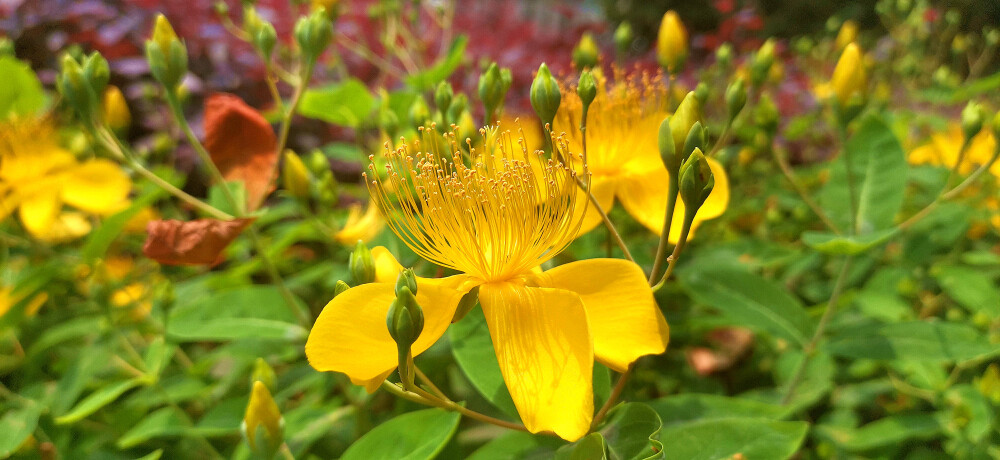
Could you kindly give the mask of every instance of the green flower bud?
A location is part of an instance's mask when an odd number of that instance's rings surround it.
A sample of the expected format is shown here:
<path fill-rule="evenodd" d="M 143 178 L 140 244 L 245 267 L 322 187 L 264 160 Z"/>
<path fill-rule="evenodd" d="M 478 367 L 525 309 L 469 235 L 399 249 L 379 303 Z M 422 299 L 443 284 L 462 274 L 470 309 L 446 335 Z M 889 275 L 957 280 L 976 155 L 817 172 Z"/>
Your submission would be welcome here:
<path fill-rule="evenodd" d="M 95 52 L 85 58 L 82 64 L 82 68 L 83 74 L 95 95 L 102 95 L 110 79 L 109 65 L 107 61 L 99 52 Z"/>
<path fill-rule="evenodd" d="M 457 124 L 463 113 L 467 112 L 468 106 L 468 98 L 465 94 L 459 93 L 453 97 L 447 115 L 447 120 L 449 124 L 453 123 Z"/>
<path fill-rule="evenodd" d="M 700 106 L 705 106 L 707 102 L 709 95 L 709 89 L 708 85 L 704 82 L 699 82 L 696 87 L 694 91 L 695 98 L 698 102 Z"/>
<path fill-rule="evenodd" d="M 421 96 L 415 97 L 415 99 L 409 110 L 410 123 L 415 127 L 425 126 L 431 119 L 430 110 L 425 100 Z"/>
<path fill-rule="evenodd" d="M 401 295 L 402 288 L 408 288 L 410 293 L 416 294 L 418 288 L 416 278 L 412 269 L 406 268 L 400 272 L 397 278 L 395 288 L 395 293 L 397 297 Z"/>
<path fill-rule="evenodd" d="M 624 21 L 619 24 L 614 33 L 614 40 L 618 54 L 624 56 L 628 51 L 632 44 L 634 38 L 631 25 L 628 21 Z"/>
<path fill-rule="evenodd" d="M 258 381 L 253 384 L 252 392 L 241 427 L 241 431 L 249 446 L 252 451 L 263 458 L 273 458 L 280 447 L 284 442 L 283 432 L 284 428 L 284 422 L 279 409 L 266 385 Z"/>
<path fill-rule="evenodd" d="M 658 146 L 662 161 L 669 172 L 674 172 L 678 170 L 680 165 L 681 159 L 676 153 L 675 143 L 673 138 L 671 126 L 671 117 L 664 118 L 660 125 L 658 135 Z"/>
<path fill-rule="evenodd" d="M 178 38 L 168 20 L 161 13 L 156 19 L 152 38 L 146 42 L 146 56 L 153 76 L 170 91 L 175 91 L 186 73 L 188 66 L 188 58 L 186 48 Z"/>
<path fill-rule="evenodd" d="M 693 92 L 689 92 L 684 98 L 674 113 L 670 118 L 670 126 L 672 137 L 674 141 L 674 150 L 683 160 L 690 153 L 683 150 L 683 146 L 693 125 L 701 119 L 700 106 Z"/>
<path fill-rule="evenodd" d="M 961 124 L 966 143 L 970 142 L 972 138 L 978 134 L 984 123 L 985 115 L 980 105 L 970 100 L 961 113 Z"/>
<path fill-rule="evenodd" d="M 461 298 L 452 320 L 452 323 L 459 321 L 478 303 L 479 286 L 476 286 Z"/>
<path fill-rule="evenodd" d="M 751 81 L 754 86 L 758 86 L 765 81 L 775 60 L 775 43 L 773 39 L 768 39 L 759 49 L 753 58 L 750 69 Z"/>
<path fill-rule="evenodd" d="M 294 28 L 294 35 L 304 58 L 309 62 L 315 62 L 327 47 L 332 39 L 332 25 L 327 16 L 324 8 L 316 8 L 309 16 L 300 18 L 297 22 Z"/>
<path fill-rule="evenodd" d="M 589 32 L 585 32 L 581 37 L 577 45 L 572 52 L 572 60 L 577 69 L 584 69 L 596 67 L 598 63 L 600 51 L 593 37 Z"/>
<path fill-rule="evenodd" d="M 542 63 L 530 87 L 530 101 L 533 108 L 543 123 L 551 125 L 558 110 L 561 100 L 561 94 L 558 82 L 553 76 L 545 63 Z"/>
<path fill-rule="evenodd" d="M 255 47 L 263 56 L 265 61 L 270 61 L 272 54 L 277 42 L 277 38 L 275 29 L 272 24 L 265 22 L 260 28 L 258 32 L 253 37 L 253 43 Z"/>
<path fill-rule="evenodd" d="M 719 46 L 716 51 L 716 60 L 719 66 L 724 68 L 729 67 L 732 61 L 734 50 L 733 52 L 733 47 L 730 43 L 726 42 Z"/>
<path fill-rule="evenodd" d="M 262 382 L 269 390 L 274 391 L 276 388 L 277 377 L 272 367 L 262 358 L 257 358 L 254 363 L 251 378 L 251 387 L 254 382 Z"/>
<path fill-rule="evenodd" d="M 485 72 L 480 76 L 478 88 L 478 93 L 486 111 L 487 117 L 491 118 L 486 122 L 491 123 L 495 120 L 491 119 L 502 105 L 507 91 L 510 85 L 509 80 L 505 83 L 501 70 L 496 63 L 491 63 Z M 505 69 L 509 73 L 509 69 Z"/>
<path fill-rule="evenodd" d="M 706 158 L 700 149 L 695 149 L 689 158 L 682 163 L 679 173 L 679 193 L 686 207 L 693 213 L 704 203 L 714 187 L 714 176 Z"/>
<path fill-rule="evenodd" d="M 591 72 L 586 70 L 581 73 L 577 88 L 577 93 L 582 102 L 583 108 L 583 113 L 586 113 L 590 105 L 596 97 L 597 91 L 596 80 Z"/>
<path fill-rule="evenodd" d="M 89 119 L 94 113 L 96 95 L 92 95 L 91 90 L 81 67 L 79 63 L 70 54 L 64 54 L 61 61 L 61 72 L 57 80 L 57 88 L 69 105 L 84 119 Z"/>
<path fill-rule="evenodd" d="M 503 92 L 506 93 L 512 85 L 513 81 L 513 77 L 511 69 L 507 68 L 500 68 L 500 74 L 502 85 Z"/>
<path fill-rule="evenodd" d="M 363 241 L 359 240 L 354 250 L 351 254 L 349 260 L 349 269 L 353 277 L 354 281 L 357 285 L 369 283 L 373 282 L 375 278 L 375 266 L 373 258 L 369 249 Z"/>
<path fill-rule="evenodd" d="M 342 293 L 347 291 L 350 287 L 346 282 L 342 280 L 338 280 L 334 288 L 334 298 Z"/>
<path fill-rule="evenodd" d="M 769 95 L 763 94 L 760 98 L 755 110 L 754 117 L 757 124 L 771 137 L 777 130 L 779 115 L 778 109 L 773 100 Z"/>
<path fill-rule="evenodd" d="M 283 186 L 288 193 L 297 199 L 304 200 L 309 198 L 310 194 L 310 185 L 312 182 L 312 176 L 299 156 L 295 154 L 292 150 L 286 150 L 284 154 L 284 165 L 282 173 Z"/>
<path fill-rule="evenodd" d="M 378 125 L 392 138 L 396 137 L 399 127 L 399 119 L 397 115 L 394 111 L 387 108 L 384 108 L 378 112 Z"/>
<path fill-rule="evenodd" d="M 419 336 L 424 326 L 424 318 L 422 310 L 409 288 L 404 286 L 400 289 L 396 299 L 392 303 L 388 311 L 386 320 L 388 330 L 391 336 L 401 350 L 409 348 Z"/>
<path fill-rule="evenodd" d="M 691 155 L 692 152 L 696 150 L 704 150 L 707 141 L 705 131 L 700 121 L 692 126 L 686 138 L 682 152 L 682 156 L 686 158 Z"/>
<path fill-rule="evenodd" d="M 320 176 L 330 171 L 330 162 L 326 155 L 319 150 L 313 150 L 309 156 L 308 161 L 308 167 L 313 174 Z"/>
<path fill-rule="evenodd" d="M 435 92 L 434 99 L 435 105 L 439 112 L 443 114 L 446 114 L 451 104 L 454 95 L 452 87 L 447 81 L 443 81 L 438 84 Z"/>
<path fill-rule="evenodd" d="M 228 15 L 229 11 L 229 5 L 223 1 L 216 1 L 213 5 L 213 10 L 217 15 L 222 16 Z"/>
<path fill-rule="evenodd" d="M 725 93 L 725 97 L 728 113 L 728 122 L 731 122 L 735 119 L 745 106 L 747 101 L 747 92 L 744 80 L 739 78 L 730 84 Z"/>

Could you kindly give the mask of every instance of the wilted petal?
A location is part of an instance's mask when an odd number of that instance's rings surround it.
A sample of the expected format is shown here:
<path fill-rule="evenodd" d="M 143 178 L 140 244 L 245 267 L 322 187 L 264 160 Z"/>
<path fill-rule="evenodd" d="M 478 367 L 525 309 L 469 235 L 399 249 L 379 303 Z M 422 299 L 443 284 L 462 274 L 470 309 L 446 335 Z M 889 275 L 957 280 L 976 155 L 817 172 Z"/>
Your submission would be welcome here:
<path fill-rule="evenodd" d="M 147 226 L 147 238 L 142 251 L 146 256 L 161 263 L 169 265 L 193 265 L 216 264 L 222 261 L 222 252 L 254 219 L 244 219 L 225 221 L 210 219 L 200 219 L 192 221 L 162 220 L 151 221 Z"/>
<path fill-rule="evenodd" d="M 272 181 L 278 160 L 276 136 L 270 124 L 261 114 L 233 94 L 217 93 L 212 95 L 206 100 L 204 120 L 205 140 L 204 144 L 216 166 L 227 180 L 239 180 L 243 182 L 247 193 L 247 205 L 249 210 L 257 209 L 266 197 L 274 188 Z"/>

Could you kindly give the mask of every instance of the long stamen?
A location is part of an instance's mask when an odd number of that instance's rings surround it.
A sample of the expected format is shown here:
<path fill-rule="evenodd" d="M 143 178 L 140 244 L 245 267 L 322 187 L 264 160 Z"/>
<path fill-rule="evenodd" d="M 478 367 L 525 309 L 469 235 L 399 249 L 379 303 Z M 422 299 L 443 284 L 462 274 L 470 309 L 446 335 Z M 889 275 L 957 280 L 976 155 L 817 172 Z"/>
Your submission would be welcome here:
<path fill-rule="evenodd" d="M 555 138 L 554 143 L 560 154 L 548 160 L 541 151 L 528 152 L 522 139 L 518 139 L 519 148 L 515 149 L 510 132 L 491 128 L 480 130 L 484 141 L 482 149 L 470 148 L 469 163 L 465 162 L 453 132 L 440 137 L 433 129 L 422 131 L 422 142 L 417 140 L 412 148 L 404 142 L 399 149 L 385 148 L 386 172 L 384 176 L 377 174 L 372 155 L 366 182 L 374 200 L 386 216 L 390 228 L 420 256 L 439 265 L 455 269 L 486 280 L 503 280 L 521 275 L 557 254 L 573 240 L 581 222 L 573 217 L 579 194 L 575 190 L 577 155 L 569 154 L 566 139 Z M 423 151 L 421 144 L 432 147 Z"/>

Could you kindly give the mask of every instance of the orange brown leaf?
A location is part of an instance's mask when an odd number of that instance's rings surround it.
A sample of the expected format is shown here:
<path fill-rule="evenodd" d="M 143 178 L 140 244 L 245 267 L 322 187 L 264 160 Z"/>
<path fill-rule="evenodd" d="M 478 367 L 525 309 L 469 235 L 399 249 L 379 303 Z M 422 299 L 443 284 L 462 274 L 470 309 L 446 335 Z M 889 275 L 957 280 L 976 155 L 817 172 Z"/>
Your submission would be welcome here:
<path fill-rule="evenodd" d="M 210 219 L 199 219 L 187 222 L 176 220 L 158 220 L 150 221 L 147 226 L 147 237 L 142 252 L 148 257 L 160 263 L 168 265 L 215 265 L 223 260 L 222 252 L 254 219 L 243 218 L 229 221 Z"/>
<path fill-rule="evenodd" d="M 269 122 L 256 110 L 248 105 L 235 95 L 224 93 L 217 93 L 208 97 L 205 103 L 204 128 L 205 134 L 205 146 L 214 162 L 226 180 L 238 180 L 243 182 L 247 193 L 247 207 L 251 212 L 260 206 L 266 196 L 274 189 L 273 176 L 278 160 L 276 136 Z"/>

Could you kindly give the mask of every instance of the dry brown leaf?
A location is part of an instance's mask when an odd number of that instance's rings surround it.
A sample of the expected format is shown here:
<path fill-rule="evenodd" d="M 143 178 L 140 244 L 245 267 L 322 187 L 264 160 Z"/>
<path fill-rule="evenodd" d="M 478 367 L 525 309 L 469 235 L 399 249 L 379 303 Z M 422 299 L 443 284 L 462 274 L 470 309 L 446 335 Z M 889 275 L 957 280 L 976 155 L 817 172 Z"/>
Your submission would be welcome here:
<path fill-rule="evenodd" d="M 255 219 L 243 218 L 229 221 L 210 219 L 199 219 L 187 222 L 176 220 L 158 220 L 150 221 L 147 226 L 147 238 L 142 251 L 146 256 L 160 263 L 168 265 L 214 265 L 220 263 L 223 259 L 222 251 Z"/>
<path fill-rule="evenodd" d="M 217 93 L 208 97 L 205 103 L 204 125 L 205 137 L 204 145 L 210 154 L 211 158 L 226 180 L 239 180 L 243 182 L 247 193 L 247 209 L 251 211 L 256 210 L 267 196 L 274 190 L 273 178 L 278 159 L 276 136 L 270 124 L 259 112 L 245 103 L 237 96 L 225 93 Z"/>

